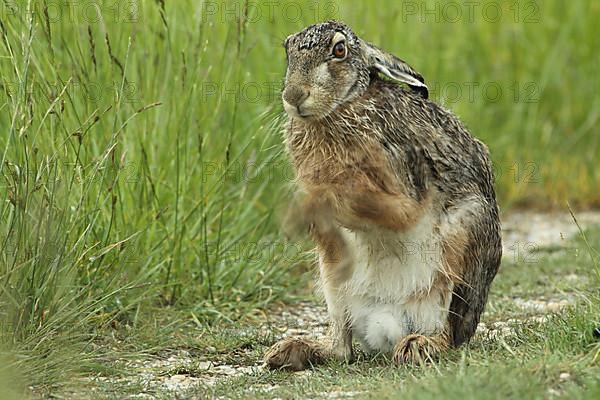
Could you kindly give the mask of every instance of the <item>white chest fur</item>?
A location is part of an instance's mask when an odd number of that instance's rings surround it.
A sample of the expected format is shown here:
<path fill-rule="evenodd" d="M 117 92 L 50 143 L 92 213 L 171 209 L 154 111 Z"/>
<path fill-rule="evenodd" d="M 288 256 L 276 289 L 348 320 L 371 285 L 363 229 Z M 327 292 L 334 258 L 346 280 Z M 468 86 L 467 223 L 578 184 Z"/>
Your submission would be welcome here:
<path fill-rule="evenodd" d="M 448 304 L 442 304 L 440 295 L 433 292 L 428 296 L 435 277 L 442 267 L 442 254 L 439 235 L 435 234 L 433 217 L 425 215 L 417 225 L 410 230 L 401 234 L 380 231 L 364 232 L 356 232 L 344 231 L 344 235 L 351 249 L 354 262 L 354 271 L 352 276 L 343 286 L 340 291 L 339 306 L 347 310 L 351 319 L 354 336 L 370 351 L 376 350 L 386 352 L 391 351 L 398 340 L 410 333 L 432 334 L 442 332 L 447 315 Z"/>

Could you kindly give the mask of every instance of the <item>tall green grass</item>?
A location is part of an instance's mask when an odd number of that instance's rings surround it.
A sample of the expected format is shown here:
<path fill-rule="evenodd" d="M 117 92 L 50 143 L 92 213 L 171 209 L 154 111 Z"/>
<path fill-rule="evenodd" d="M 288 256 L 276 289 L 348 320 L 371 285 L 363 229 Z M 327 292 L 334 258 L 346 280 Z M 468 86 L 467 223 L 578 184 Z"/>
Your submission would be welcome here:
<path fill-rule="evenodd" d="M 139 314 L 153 307 L 186 307 L 203 323 L 236 316 L 286 296 L 291 288 L 304 282 L 293 270 L 307 261 L 299 244 L 286 242 L 278 229 L 277 209 L 287 202 L 292 175 L 283 155 L 280 135 L 281 111 L 278 92 L 286 65 L 280 42 L 288 35 L 315 21 L 331 17 L 348 22 L 358 34 L 406 59 L 426 77 L 436 98 L 460 115 L 474 134 L 489 144 L 497 168 L 499 196 L 503 205 L 559 206 L 567 199 L 580 206 L 600 205 L 600 172 L 595 163 L 600 154 L 599 137 L 595 132 L 600 114 L 599 80 L 597 58 L 600 5 L 589 0 L 568 4 L 558 1 L 535 2 L 535 22 L 526 22 L 530 2 L 519 3 L 519 17 L 510 8 L 514 2 L 500 2 L 504 14 L 497 23 L 482 15 L 483 2 L 470 21 L 466 14 L 456 22 L 423 14 L 421 2 L 375 4 L 343 2 L 283 2 L 274 7 L 261 3 L 174 1 L 64 2 L 35 0 L 3 3 L 0 30 L 0 198 L 0 310 L 1 332 L 11 370 L 18 366 L 26 382 L 51 384 L 62 380 L 81 365 L 71 361 L 74 353 L 83 363 L 96 357 L 88 345 L 118 320 L 135 329 Z M 501 96 L 481 91 L 483 87 L 501 88 Z"/>

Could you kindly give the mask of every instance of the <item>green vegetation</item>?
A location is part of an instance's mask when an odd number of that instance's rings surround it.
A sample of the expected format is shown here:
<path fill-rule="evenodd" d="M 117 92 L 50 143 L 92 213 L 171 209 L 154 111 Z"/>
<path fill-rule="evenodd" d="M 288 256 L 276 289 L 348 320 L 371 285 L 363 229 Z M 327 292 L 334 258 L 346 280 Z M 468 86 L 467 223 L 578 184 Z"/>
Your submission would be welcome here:
<path fill-rule="evenodd" d="M 15 370 L 23 387 L 33 385 L 38 393 L 54 392 L 81 375 L 126 374 L 114 360 L 133 359 L 173 346 L 202 348 L 208 335 L 222 342 L 211 345 L 225 352 L 239 337 L 224 338 L 214 331 L 241 318 L 256 322 L 258 310 L 296 295 L 308 286 L 311 256 L 304 253 L 305 243 L 284 242 L 278 224 L 279 211 L 289 197 L 291 174 L 280 144 L 281 109 L 278 92 L 286 65 L 281 43 L 286 36 L 315 21 L 334 17 L 350 24 L 360 36 L 403 57 L 427 78 L 434 96 L 460 115 L 472 132 L 488 144 L 497 168 L 498 195 L 503 206 L 563 207 L 566 200 L 581 208 L 600 205 L 600 170 L 595 163 L 600 155 L 600 136 L 594 133 L 600 117 L 600 77 L 597 60 L 600 5 L 592 1 L 500 2 L 500 18 L 484 3 L 456 19 L 452 9 L 439 8 L 437 15 L 426 15 L 421 1 L 378 5 L 343 2 L 284 2 L 272 7 L 262 3 L 171 1 L 60 2 L 47 0 L 0 2 L 0 263 L 0 334 L 5 371 L 0 372 L 0 382 L 12 381 Z M 515 393 L 526 395 L 554 382 L 540 365 L 562 365 L 579 378 L 565 387 L 575 395 L 592 383 L 589 328 L 591 316 L 598 315 L 598 298 L 591 296 L 587 305 L 549 323 L 550 339 L 527 327 L 523 341 L 462 350 L 451 356 L 448 366 L 428 369 L 421 376 L 409 369 L 391 370 L 368 364 L 321 370 L 321 386 L 279 373 L 255 379 L 291 382 L 286 393 L 307 393 L 334 384 L 352 381 L 371 391 L 377 383 L 392 379 L 397 386 L 376 389 L 390 395 L 411 375 L 423 380 L 406 390 L 419 390 L 421 384 L 440 395 L 448 372 L 462 371 L 460 390 L 507 382 L 525 372 L 535 378 L 531 386 L 521 379 Z M 256 335 L 254 359 L 273 338 Z M 548 344 L 573 343 L 573 348 L 550 352 Z M 573 261 L 565 258 L 555 268 L 568 271 Z M 525 275 L 522 290 L 534 284 L 532 275 Z M 484 375 L 498 368 L 507 376 Z M 225 391 L 231 383 L 220 383 L 216 390 Z M 513 279 L 505 274 L 497 287 Z M 184 334 L 191 326 L 198 338 Z"/>
<path fill-rule="evenodd" d="M 332 362 L 303 373 L 272 372 L 257 368 L 265 351 L 280 331 L 281 322 L 261 314 L 249 315 L 235 323 L 222 321 L 211 327 L 196 324 L 187 311 L 158 309 L 134 330 L 121 326 L 98 347 L 98 364 L 89 366 L 88 373 L 91 379 L 80 383 L 68 392 L 58 392 L 68 397 L 97 398 L 120 398 L 141 393 L 160 399 L 173 399 L 173 389 L 160 380 L 179 375 L 194 378 L 193 385 L 177 389 L 181 398 L 284 398 L 330 398 L 493 399 L 544 399 L 559 396 L 570 399 L 595 399 L 600 387 L 600 342 L 593 338 L 592 329 L 600 324 L 600 297 L 598 291 L 600 253 L 589 249 L 583 239 L 579 238 L 555 248 L 541 248 L 527 258 L 506 258 L 494 285 L 484 320 L 489 331 L 478 334 L 469 346 L 452 351 L 434 365 L 396 367 L 387 357 L 361 355 L 353 365 Z M 557 296 L 571 299 L 568 307 L 553 310 L 519 306 L 515 300 L 550 299 Z M 600 229 L 585 234 L 593 249 L 600 249 Z M 222 364 L 245 370 L 231 375 L 218 371 Z M 308 329 L 292 317 L 288 327 Z M 170 358 L 174 360 L 166 365 L 159 363 Z"/>

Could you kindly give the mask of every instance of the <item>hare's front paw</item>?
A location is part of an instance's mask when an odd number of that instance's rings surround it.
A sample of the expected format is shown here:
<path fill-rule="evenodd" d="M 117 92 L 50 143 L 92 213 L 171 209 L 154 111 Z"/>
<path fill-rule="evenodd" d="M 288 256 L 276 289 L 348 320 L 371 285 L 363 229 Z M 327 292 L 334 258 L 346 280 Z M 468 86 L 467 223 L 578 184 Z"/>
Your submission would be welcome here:
<path fill-rule="evenodd" d="M 401 339 L 396 345 L 394 349 L 393 360 L 396 364 L 402 364 L 409 363 L 418 364 L 427 361 L 433 361 L 437 359 L 442 351 L 447 348 L 447 340 L 442 336 L 427 336 L 416 334 L 411 334 Z"/>
<path fill-rule="evenodd" d="M 323 350 L 320 344 L 301 338 L 287 338 L 272 346 L 266 353 L 264 359 L 267 368 L 272 369 L 283 369 L 295 371 L 303 370 L 312 365 L 322 362 L 324 358 Z"/>

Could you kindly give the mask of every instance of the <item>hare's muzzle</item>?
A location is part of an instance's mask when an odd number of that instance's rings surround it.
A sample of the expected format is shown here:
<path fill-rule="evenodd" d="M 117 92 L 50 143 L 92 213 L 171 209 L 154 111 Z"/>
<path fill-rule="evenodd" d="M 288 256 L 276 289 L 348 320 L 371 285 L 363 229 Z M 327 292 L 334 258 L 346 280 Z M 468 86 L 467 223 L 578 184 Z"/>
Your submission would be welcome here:
<path fill-rule="evenodd" d="M 304 117 L 306 116 L 302 109 L 302 106 L 310 95 L 309 91 L 301 87 L 293 85 L 295 86 L 287 86 L 284 90 L 282 95 L 285 111 L 290 115 L 296 117 Z"/>

